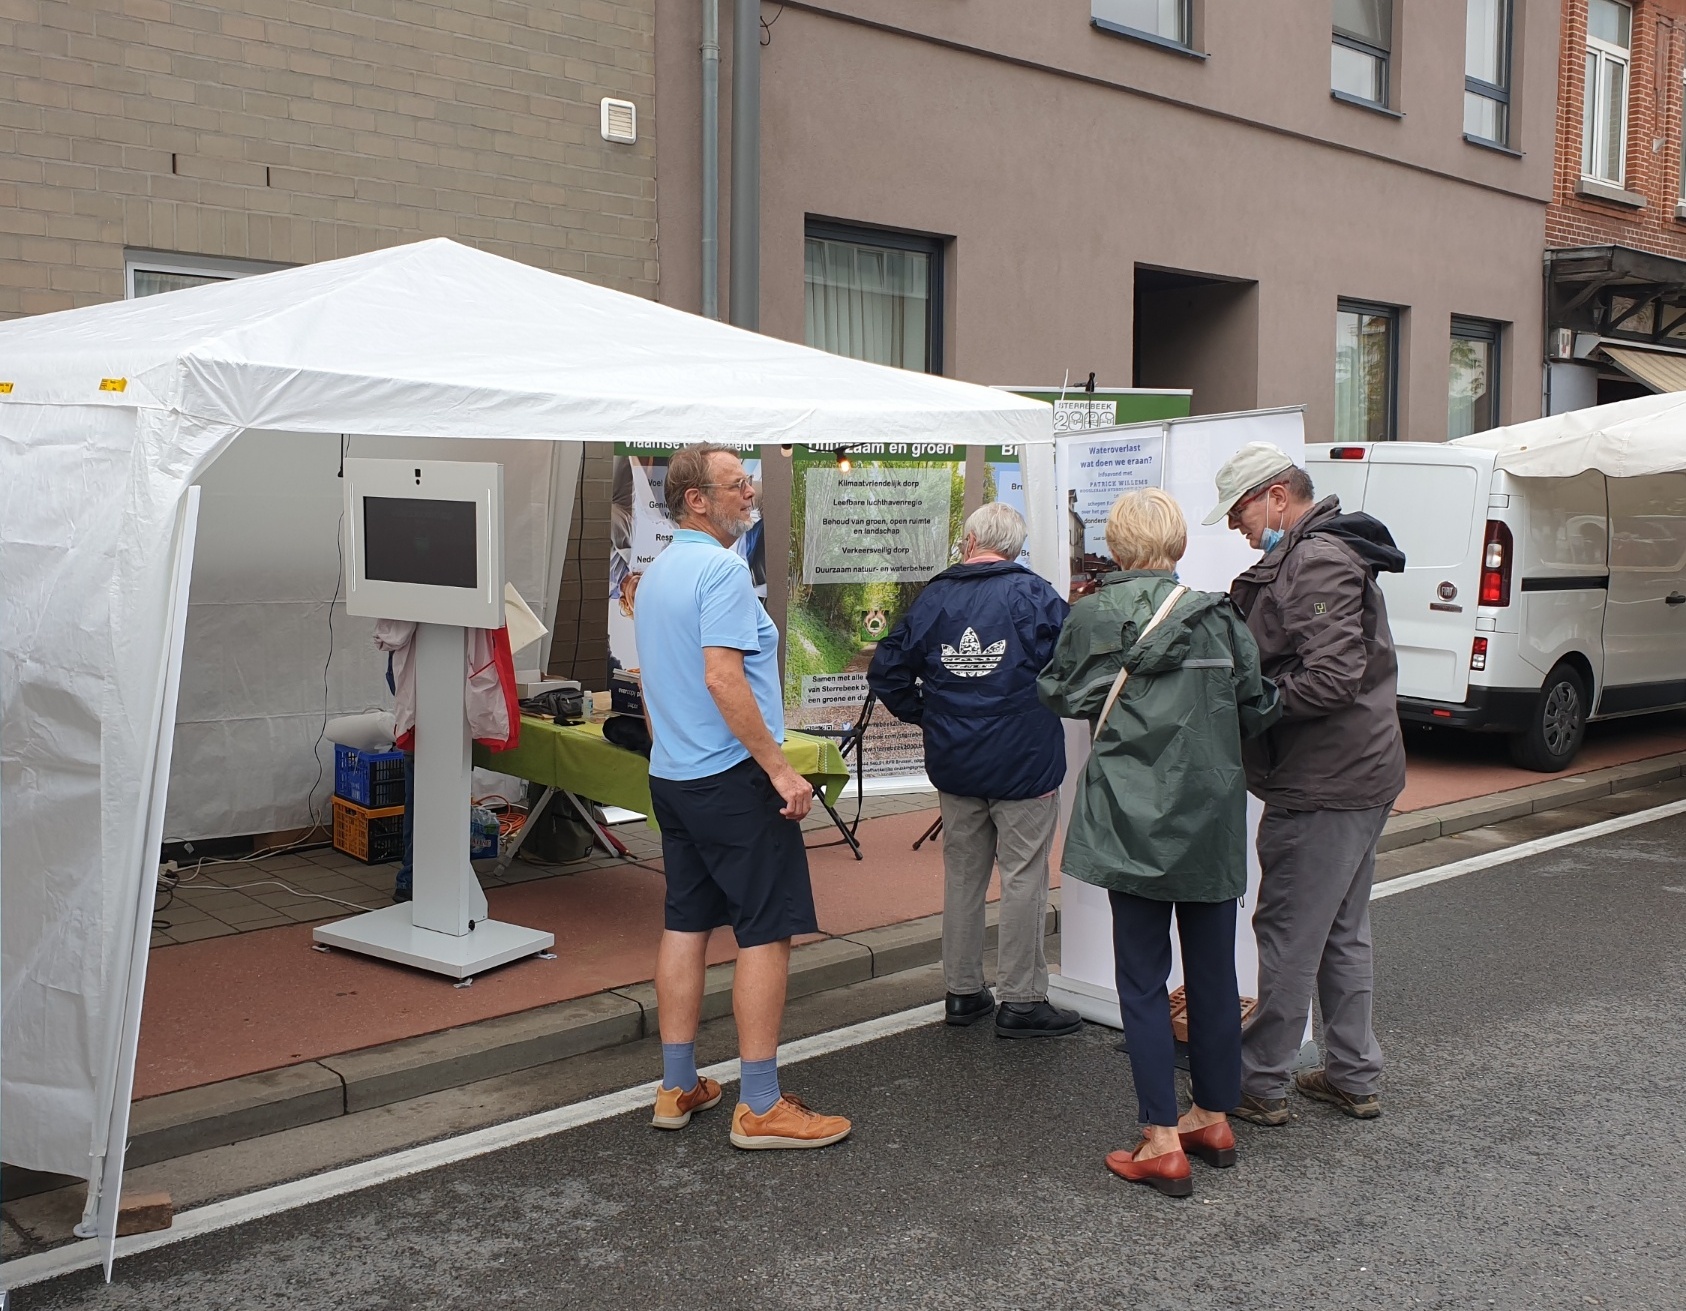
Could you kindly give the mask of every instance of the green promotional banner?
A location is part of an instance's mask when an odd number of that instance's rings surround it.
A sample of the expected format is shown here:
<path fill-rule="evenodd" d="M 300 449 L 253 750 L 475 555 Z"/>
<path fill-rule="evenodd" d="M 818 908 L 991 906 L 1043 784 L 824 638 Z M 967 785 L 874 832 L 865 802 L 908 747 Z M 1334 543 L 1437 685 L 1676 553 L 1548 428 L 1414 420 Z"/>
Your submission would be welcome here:
<path fill-rule="evenodd" d="M 786 616 L 786 720 L 790 727 L 841 727 L 853 722 L 867 694 L 866 673 L 878 641 L 899 620 L 928 581 L 956 561 L 964 509 L 964 446 L 876 442 L 837 447 L 796 446 L 792 453 L 790 588 Z M 863 761 L 870 776 L 917 776 L 923 772 L 922 740 L 918 726 L 900 724 L 881 710 L 874 720 Z"/>

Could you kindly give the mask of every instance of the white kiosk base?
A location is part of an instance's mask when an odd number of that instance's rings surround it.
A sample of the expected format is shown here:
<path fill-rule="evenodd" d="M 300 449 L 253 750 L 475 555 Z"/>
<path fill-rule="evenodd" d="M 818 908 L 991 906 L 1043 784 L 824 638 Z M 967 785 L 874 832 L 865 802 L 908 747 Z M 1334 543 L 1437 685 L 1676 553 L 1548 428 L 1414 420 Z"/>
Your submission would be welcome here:
<path fill-rule="evenodd" d="M 355 951 L 461 980 L 519 958 L 548 952 L 555 940 L 551 933 L 488 919 L 488 904 L 469 859 L 469 800 L 472 746 L 464 706 L 465 628 L 420 622 L 416 635 L 416 744 L 413 831 L 413 900 L 319 927 L 312 933 L 315 943 Z"/>
<path fill-rule="evenodd" d="M 410 904 L 397 904 L 316 929 L 313 936 L 318 943 L 347 949 L 458 979 L 462 979 L 521 958 L 546 952 L 554 944 L 554 934 L 493 920 L 477 921 L 472 930 L 459 937 L 415 926 Z"/>

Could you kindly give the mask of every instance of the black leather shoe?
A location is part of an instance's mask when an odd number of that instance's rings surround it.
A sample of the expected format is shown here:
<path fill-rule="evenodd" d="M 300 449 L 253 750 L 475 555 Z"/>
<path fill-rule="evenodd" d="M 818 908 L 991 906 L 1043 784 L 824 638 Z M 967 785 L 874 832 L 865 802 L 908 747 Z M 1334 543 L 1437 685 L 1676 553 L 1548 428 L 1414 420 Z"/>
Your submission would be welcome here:
<path fill-rule="evenodd" d="M 1081 1018 L 1076 1012 L 1057 1008 L 1045 1000 L 1032 1003 L 1002 1003 L 995 1014 L 995 1036 L 1002 1038 L 1038 1038 L 1062 1036 L 1076 1033 L 1081 1027 Z"/>
<path fill-rule="evenodd" d="M 992 1014 L 995 1009 L 995 1001 L 991 991 L 986 988 L 978 992 L 970 994 L 947 993 L 945 1004 L 945 1024 L 957 1026 L 968 1026 Z"/>

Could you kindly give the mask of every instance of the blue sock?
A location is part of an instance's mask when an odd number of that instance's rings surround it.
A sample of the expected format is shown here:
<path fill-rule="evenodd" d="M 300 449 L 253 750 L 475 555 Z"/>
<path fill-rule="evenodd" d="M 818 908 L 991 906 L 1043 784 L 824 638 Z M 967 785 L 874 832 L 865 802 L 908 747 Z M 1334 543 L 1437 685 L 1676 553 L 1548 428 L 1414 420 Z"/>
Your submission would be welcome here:
<path fill-rule="evenodd" d="M 695 1062 L 695 1041 L 683 1043 L 662 1043 L 663 1072 L 662 1083 L 664 1087 L 688 1091 L 698 1084 L 698 1074 Z"/>
<path fill-rule="evenodd" d="M 741 1061 L 741 1098 L 755 1114 L 766 1114 L 781 1098 L 776 1057 L 759 1061 Z"/>

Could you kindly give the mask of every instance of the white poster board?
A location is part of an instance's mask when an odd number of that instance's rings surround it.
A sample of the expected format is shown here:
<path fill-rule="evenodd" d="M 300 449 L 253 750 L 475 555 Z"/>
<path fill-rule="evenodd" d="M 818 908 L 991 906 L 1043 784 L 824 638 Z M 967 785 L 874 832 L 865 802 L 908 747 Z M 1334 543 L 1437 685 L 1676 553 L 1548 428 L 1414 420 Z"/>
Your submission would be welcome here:
<path fill-rule="evenodd" d="M 1177 572 L 1181 581 L 1196 589 L 1226 593 L 1234 577 L 1259 558 L 1242 537 L 1222 523 L 1208 528 L 1200 523 L 1216 502 L 1215 473 L 1241 446 L 1254 441 L 1272 442 L 1301 463 L 1304 450 L 1303 410 L 1297 407 L 1229 415 L 1189 417 L 1055 439 L 1055 497 L 1035 488 L 1035 465 L 1027 460 L 1027 494 L 1063 506 L 1078 474 L 1080 453 L 1100 443 L 1112 452 L 1120 443 L 1158 437 L 1162 442 L 1161 485 L 1178 500 L 1189 523 L 1188 547 Z M 1110 908 L 1105 890 L 1067 878 L 1061 883 L 1061 967 L 1050 979 L 1050 998 L 1095 1022 L 1121 1028 L 1115 981 Z M 1243 996 L 1257 996 L 1258 961 L 1250 919 L 1257 900 L 1259 870 L 1253 839 L 1262 808 L 1256 799 L 1248 798 L 1248 887 L 1237 922 L 1236 958 L 1238 982 Z M 1061 833 L 1065 831 L 1088 752 L 1088 724 L 1066 721 L 1068 771 L 1061 792 Z M 1063 571 L 1064 560 L 1037 558 L 1037 571 L 1050 578 Z M 1173 936 L 1173 964 L 1169 988 L 1181 986 L 1181 957 Z M 1110 466 L 1100 471 L 1110 478 L 1118 471 Z"/>

